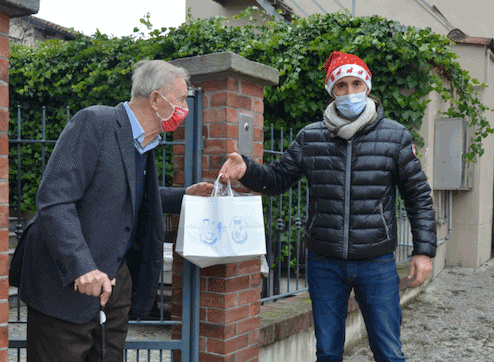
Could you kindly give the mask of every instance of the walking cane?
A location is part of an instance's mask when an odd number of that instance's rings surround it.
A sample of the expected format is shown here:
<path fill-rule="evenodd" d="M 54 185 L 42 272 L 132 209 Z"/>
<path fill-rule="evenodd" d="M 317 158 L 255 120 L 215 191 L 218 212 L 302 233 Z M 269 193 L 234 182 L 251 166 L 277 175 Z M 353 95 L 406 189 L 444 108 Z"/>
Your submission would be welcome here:
<path fill-rule="evenodd" d="M 101 334 L 101 358 L 100 362 L 108 362 L 107 351 L 108 345 L 106 333 L 106 321 L 105 306 L 104 306 L 100 304 L 100 310 L 99 314 L 100 318 Z"/>

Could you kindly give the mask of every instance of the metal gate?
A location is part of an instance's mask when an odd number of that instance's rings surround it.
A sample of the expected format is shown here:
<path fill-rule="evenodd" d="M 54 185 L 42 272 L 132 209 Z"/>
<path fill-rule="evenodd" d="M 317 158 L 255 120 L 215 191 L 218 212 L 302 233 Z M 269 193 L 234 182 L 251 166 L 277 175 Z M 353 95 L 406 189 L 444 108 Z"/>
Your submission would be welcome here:
<path fill-rule="evenodd" d="M 181 350 L 181 362 L 199 362 L 199 334 L 200 268 L 183 259 L 182 320 L 178 321 L 165 320 L 165 309 L 168 303 L 167 296 L 171 290 L 171 285 L 167 284 L 163 262 L 161 266 L 161 279 L 156 301 L 154 317 L 143 320 L 129 320 L 129 333 L 125 345 L 125 361 L 171 361 L 171 350 Z M 173 141 L 170 134 L 165 134 L 162 141 L 155 152 L 162 152 L 164 164 L 166 159 L 170 159 L 171 149 L 174 145 L 184 145 L 184 186 L 187 187 L 201 181 L 201 161 L 203 145 L 202 132 L 202 90 L 197 88 L 189 88 L 187 102 L 189 109 L 189 113 L 185 121 L 185 136 L 183 141 Z M 21 129 L 22 117 L 22 109 L 17 107 L 17 139 L 9 139 L 9 147 L 17 147 L 17 184 L 9 187 L 17 187 L 17 215 L 11 215 L 11 221 L 14 230 L 9 233 L 9 237 L 19 240 L 26 222 L 19 211 L 22 198 L 22 186 L 21 182 L 22 172 L 21 148 L 35 144 L 41 145 L 41 170 L 45 169 L 46 147 L 55 144 L 56 140 L 45 140 L 46 108 L 42 106 L 41 139 L 37 140 L 22 139 Z M 15 288 L 11 287 L 9 299 L 10 308 L 9 325 L 9 361 L 26 361 L 26 343 L 25 330 L 27 325 L 25 307 L 19 299 Z M 181 339 L 172 340 L 170 331 L 171 326 L 181 326 Z M 160 184 L 165 185 L 170 183 L 165 174 L 165 164 L 163 168 Z M 168 336 L 168 338 L 148 338 L 150 329 L 161 336 Z M 66 122 L 70 119 L 70 112 L 67 108 Z"/>

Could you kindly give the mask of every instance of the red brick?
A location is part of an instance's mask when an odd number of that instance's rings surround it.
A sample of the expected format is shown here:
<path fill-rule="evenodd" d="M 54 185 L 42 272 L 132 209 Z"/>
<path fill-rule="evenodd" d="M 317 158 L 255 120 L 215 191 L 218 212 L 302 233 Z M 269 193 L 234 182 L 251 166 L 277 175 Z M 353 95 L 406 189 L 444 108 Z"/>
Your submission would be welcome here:
<path fill-rule="evenodd" d="M 1 12 L 0 13 L 0 33 L 7 34 L 9 34 L 9 15 L 5 13 Z"/>
<path fill-rule="evenodd" d="M 248 318 L 250 315 L 250 310 L 249 306 L 241 306 L 241 307 L 229 309 L 230 310 L 221 310 L 217 309 L 209 308 L 207 314 L 207 323 L 225 324 L 229 324 L 241 320 Z"/>
<path fill-rule="evenodd" d="M 255 127 L 253 131 L 253 140 L 254 142 L 258 142 L 263 143 L 264 141 L 264 130 L 261 128 L 259 128 Z"/>
<path fill-rule="evenodd" d="M 184 155 L 185 151 L 185 146 L 183 145 L 174 145 L 173 148 L 173 155 Z"/>
<path fill-rule="evenodd" d="M 262 281 L 260 272 L 259 274 L 254 274 L 250 275 L 250 286 L 253 287 L 260 286 Z"/>
<path fill-rule="evenodd" d="M 0 181 L 3 180 L 7 181 L 9 177 L 9 161 L 7 157 L 1 157 L 0 155 Z"/>
<path fill-rule="evenodd" d="M 253 101 L 253 111 L 257 113 L 264 113 L 264 102 L 261 100 L 254 98 Z"/>
<path fill-rule="evenodd" d="M 175 287 L 182 288 L 182 274 L 180 273 L 173 273 L 172 276 L 172 286 Z"/>
<path fill-rule="evenodd" d="M 261 291 L 259 287 L 254 289 L 247 290 L 238 292 L 238 305 L 250 304 L 251 303 L 259 300 Z"/>
<path fill-rule="evenodd" d="M 239 263 L 239 274 L 242 275 L 250 274 L 255 273 L 260 273 L 261 263 L 260 258 L 256 258 L 256 259 L 249 260 Z"/>
<path fill-rule="evenodd" d="M 211 124 L 209 131 L 209 138 L 233 138 L 238 139 L 239 134 L 238 125 L 239 124 L 226 124 L 214 123 L 216 124 Z"/>
<path fill-rule="evenodd" d="M 250 316 L 252 316 L 259 315 L 261 310 L 261 306 L 260 302 L 255 302 L 251 304 L 250 305 Z"/>
<path fill-rule="evenodd" d="M 229 293 L 249 288 L 249 276 L 242 276 L 240 277 L 227 279 L 211 278 L 208 283 L 208 291 L 212 292 L 225 293 Z"/>
<path fill-rule="evenodd" d="M 9 123 L 9 115 L 8 111 L 2 110 L 0 110 L 0 132 L 6 132 L 8 131 Z"/>
<path fill-rule="evenodd" d="M 5 324 L 3 323 L 8 323 L 9 315 L 9 305 L 8 301 L 6 301 L 0 303 L 0 323 Z"/>
<path fill-rule="evenodd" d="M 0 84 L 0 107 L 8 107 L 9 103 L 9 97 L 8 86 L 6 85 Z"/>
<path fill-rule="evenodd" d="M 7 348 L 8 346 L 8 326 L 4 326 L 6 327 L 0 327 L 0 348 Z"/>
<path fill-rule="evenodd" d="M 174 303 L 181 303 L 183 298 L 182 293 L 182 289 L 177 288 L 173 288 L 172 293 L 172 297 L 171 301 Z"/>
<path fill-rule="evenodd" d="M 202 268 L 201 271 L 201 275 L 204 276 L 216 277 L 225 278 L 229 278 L 238 275 L 238 263 L 231 263 L 229 264 L 223 264 L 215 265 L 210 267 Z"/>
<path fill-rule="evenodd" d="M 227 90 L 237 92 L 239 92 L 240 88 L 240 82 L 237 80 L 231 77 L 219 80 L 215 80 L 203 82 L 200 86 L 204 92 L 214 92 L 222 90 Z"/>
<path fill-rule="evenodd" d="M 262 157 L 264 149 L 263 144 L 254 143 L 253 146 L 253 156 L 256 157 Z"/>
<path fill-rule="evenodd" d="M 200 352 L 204 352 L 206 351 L 207 343 L 207 338 L 199 336 L 199 350 Z"/>
<path fill-rule="evenodd" d="M 182 156 L 176 155 L 175 154 L 172 161 L 173 165 L 173 169 L 176 170 L 184 170 L 184 159 L 186 159 Z"/>
<path fill-rule="evenodd" d="M 237 295 L 235 294 L 225 294 L 201 293 L 200 300 L 200 305 L 203 307 L 209 307 L 221 309 L 228 309 L 233 308 L 238 306 Z M 0 264 L 1 266 L 1 261 Z"/>
<path fill-rule="evenodd" d="M 171 312 L 172 316 L 178 317 L 180 320 L 182 317 L 182 307 L 181 303 L 172 303 L 171 308 Z"/>
<path fill-rule="evenodd" d="M 201 292 L 206 291 L 207 291 L 207 286 L 208 278 L 201 277 L 200 280 L 200 288 Z"/>
<path fill-rule="evenodd" d="M 253 108 L 253 98 L 240 95 L 230 92 L 219 92 L 211 95 L 211 107 L 218 107 L 225 106 L 232 107 L 238 109 L 251 111 Z"/>
<path fill-rule="evenodd" d="M 183 122 L 173 133 L 173 139 L 174 141 L 183 140 L 185 139 L 185 127 Z"/>
<path fill-rule="evenodd" d="M 252 345 L 256 343 L 259 343 L 260 339 L 260 329 L 258 329 L 251 331 L 249 334 L 249 345 Z"/>
<path fill-rule="evenodd" d="M 225 355 L 228 354 L 233 353 L 244 348 L 248 347 L 248 336 L 245 335 L 225 341 L 214 339 L 208 339 L 208 346 L 207 348 L 208 352 Z"/>
<path fill-rule="evenodd" d="M 243 81 L 242 80 L 241 87 L 241 93 L 250 96 L 262 99 L 264 98 L 264 87 L 262 86 L 253 84 L 249 82 Z"/>
<path fill-rule="evenodd" d="M 8 219 L 9 215 L 9 211 L 8 206 L 0 206 L 0 229 L 7 228 L 9 227 L 9 223 Z M 7 201 L 0 201 L 0 203 L 8 203 L 8 198 Z M 8 187 L 8 183 L 6 182 L 0 182 L 6 184 L 7 184 Z"/>
<path fill-rule="evenodd" d="M 207 320 L 207 318 L 208 312 L 206 308 L 200 308 L 200 312 L 199 314 L 200 320 L 206 322 Z"/>
<path fill-rule="evenodd" d="M 183 171 L 174 171 L 173 176 L 173 184 L 176 186 L 180 185 L 181 186 L 185 185 L 184 184 L 185 177 Z"/>
<path fill-rule="evenodd" d="M 5 362 L 9 361 L 8 350 L 9 349 L 5 349 L 0 351 L 0 361 Z"/>
<path fill-rule="evenodd" d="M 208 109 L 203 111 L 203 124 L 209 124 L 223 122 L 233 123 L 238 124 L 238 110 L 230 107 L 220 107 Z"/>
<path fill-rule="evenodd" d="M 9 81 L 9 65 L 8 60 L 2 59 L 0 59 L 0 80 L 6 83 L 10 82 Z"/>
<path fill-rule="evenodd" d="M 264 124 L 265 122 L 263 114 L 254 114 L 254 127 L 259 128 L 262 130 L 263 130 Z"/>
<path fill-rule="evenodd" d="M 260 325 L 260 318 L 259 316 L 255 316 L 255 317 L 244 320 L 237 323 L 237 334 L 240 335 L 253 330 L 258 329 L 259 329 Z"/>
<path fill-rule="evenodd" d="M 199 356 L 199 361 L 202 362 L 237 362 L 236 354 L 232 354 L 227 356 L 208 354 L 209 353 L 200 353 Z"/>
<path fill-rule="evenodd" d="M 211 140 L 205 140 L 204 145 L 203 154 L 223 154 L 225 155 L 234 152 L 238 151 L 238 141 L 230 139 L 215 139 Z"/>
<path fill-rule="evenodd" d="M 8 237 L 9 239 L 9 231 L 6 227 L 4 230 L 0 230 L 0 252 L 7 252 L 9 248 Z"/>
<path fill-rule="evenodd" d="M 236 330 L 237 330 L 236 324 L 234 323 L 226 325 L 213 324 L 209 323 L 200 323 L 200 335 L 205 337 L 218 339 L 223 340 L 229 339 L 235 337 L 237 334 Z"/>
<path fill-rule="evenodd" d="M 0 57 L 5 58 L 9 58 L 9 41 L 8 36 L 6 36 L 0 35 Z"/>
<path fill-rule="evenodd" d="M 8 275 L 9 263 L 9 255 L 7 254 L 0 254 L 0 276 L 6 276 Z M 3 239 L 1 242 L 0 243 L 3 243 Z M 0 315 L 1 317 L 1 313 Z"/>
<path fill-rule="evenodd" d="M 203 110 L 205 110 L 210 107 L 210 94 L 208 93 L 204 93 L 203 96 Z"/>
<path fill-rule="evenodd" d="M 250 346 L 247 348 L 242 350 L 237 353 L 237 362 L 245 362 L 249 361 L 250 362 L 254 362 L 253 358 L 258 357 L 259 355 L 260 348 L 259 344 L 255 344 L 257 345 Z"/>

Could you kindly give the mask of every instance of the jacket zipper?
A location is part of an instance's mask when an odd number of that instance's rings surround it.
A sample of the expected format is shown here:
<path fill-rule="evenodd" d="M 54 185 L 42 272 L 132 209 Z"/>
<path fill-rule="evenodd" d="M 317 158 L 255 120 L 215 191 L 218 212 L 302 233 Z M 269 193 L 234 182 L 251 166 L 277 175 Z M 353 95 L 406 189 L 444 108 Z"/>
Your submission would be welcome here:
<path fill-rule="evenodd" d="M 346 172 L 345 189 L 345 199 L 344 224 L 343 247 L 343 259 L 348 259 L 349 239 L 349 233 L 350 211 L 350 197 L 351 175 L 351 170 L 352 148 L 352 141 L 349 139 L 347 147 Z"/>
<path fill-rule="evenodd" d="M 384 203 L 380 202 L 380 208 L 381 216 L 383 221 L 384 227 L 386 232 L 387 240 L 390 240 L 389 233 L 389 229 L 384 216 L 384 211 L 383 204 Z"/>

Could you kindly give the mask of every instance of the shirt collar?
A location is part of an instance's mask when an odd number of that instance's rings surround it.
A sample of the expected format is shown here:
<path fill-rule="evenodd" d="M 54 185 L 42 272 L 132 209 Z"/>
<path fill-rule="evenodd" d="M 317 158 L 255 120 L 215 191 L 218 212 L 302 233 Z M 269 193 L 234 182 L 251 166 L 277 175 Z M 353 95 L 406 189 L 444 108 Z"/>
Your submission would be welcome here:
<path fill-rule="evenodd" d="M 142 143 L 145 137 L 145 133 L 142 127 L 130 108 L 128 102 L 124 102 L 124 106 L 131 124 L 132 132 L 133 134 L 134 144 L 136 148 L 139 152 L 141 154 L 155 148 L 161 141 L 162 139 L 160 135 L 158 135 L 150 142 L 143 148 Z"/>

